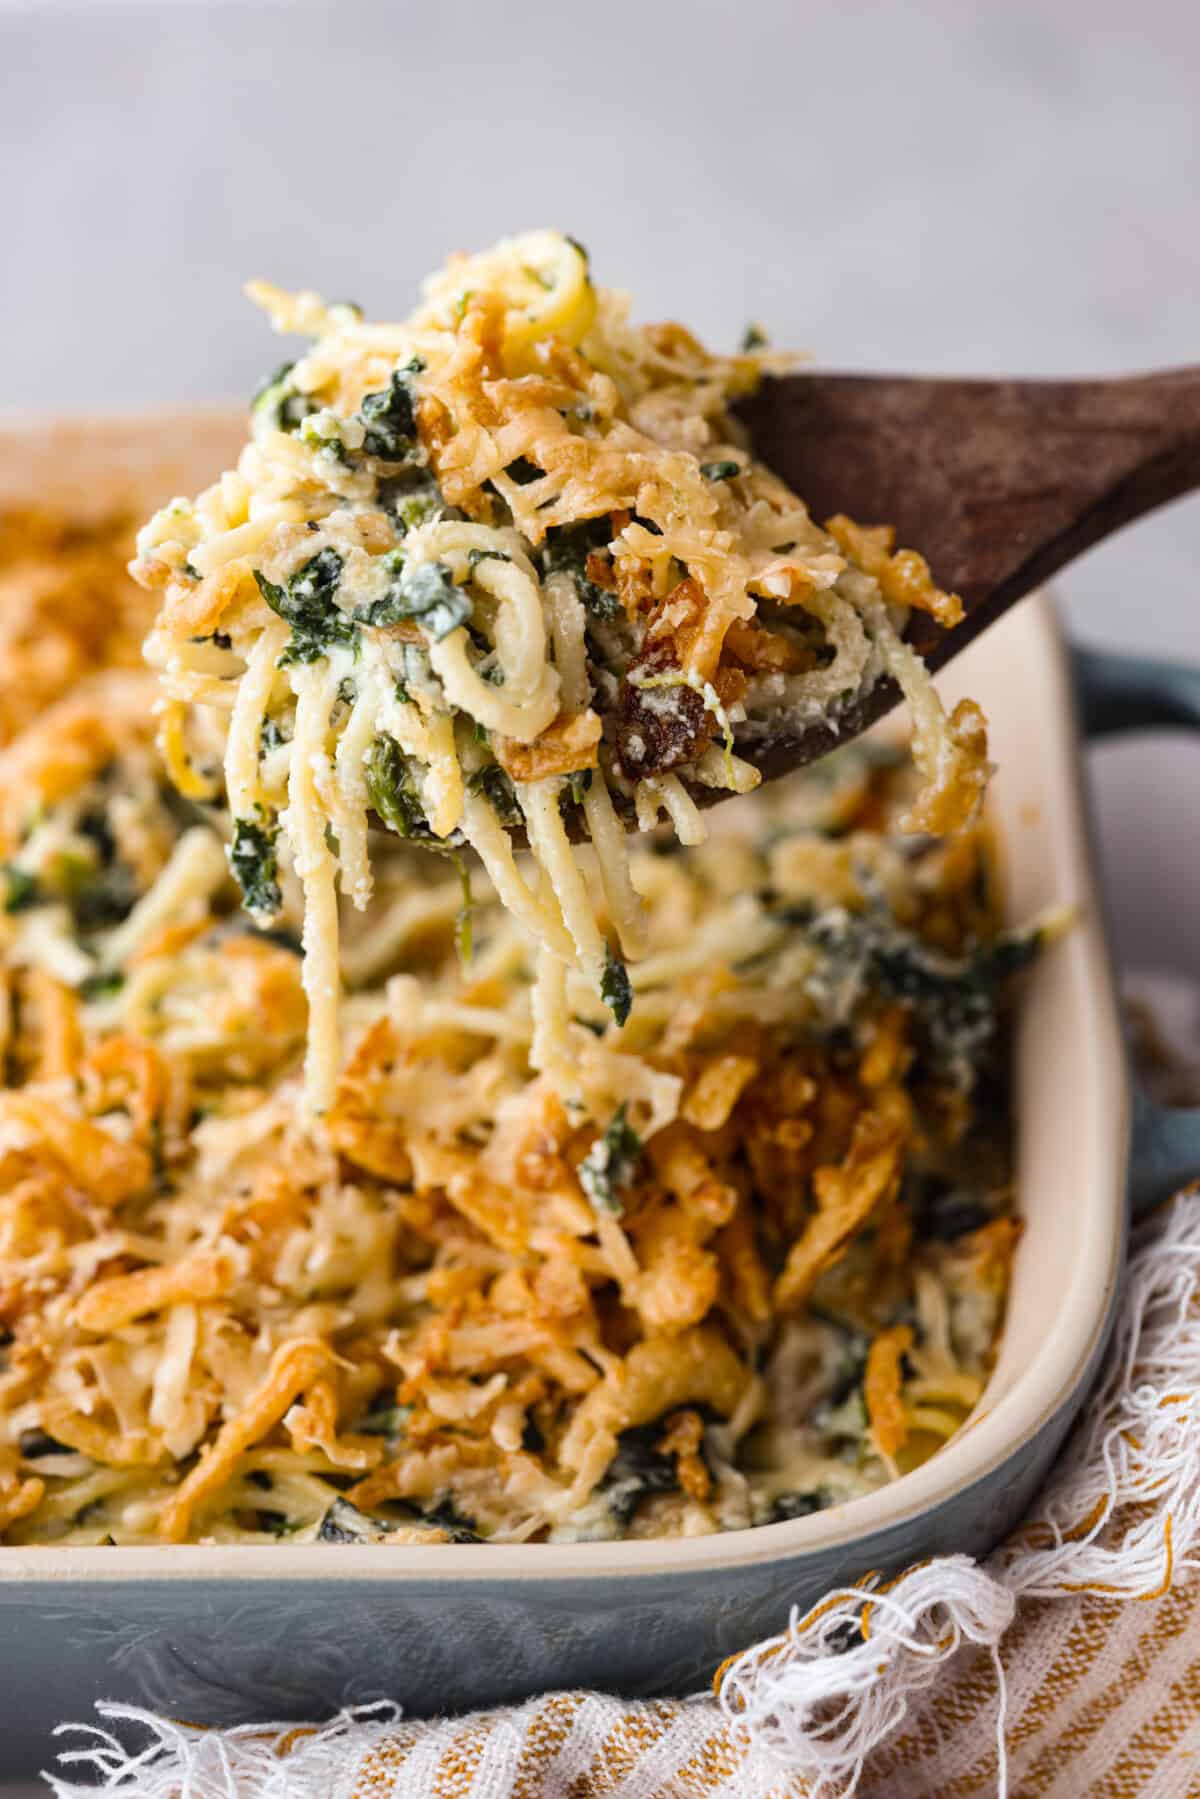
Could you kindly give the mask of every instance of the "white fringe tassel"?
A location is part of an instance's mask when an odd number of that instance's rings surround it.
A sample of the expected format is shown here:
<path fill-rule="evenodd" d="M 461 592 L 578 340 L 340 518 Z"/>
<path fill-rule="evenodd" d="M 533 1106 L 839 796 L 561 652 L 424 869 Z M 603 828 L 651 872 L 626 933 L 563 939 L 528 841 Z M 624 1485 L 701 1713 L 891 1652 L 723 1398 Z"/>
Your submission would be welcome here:
<path fill-rule="evenodd" d="M 998 1676 L 999 1796 L 1007 1795 L 1004 1731 L 1005 1688 L 998 1647 L 1022 1596 L 1055 1597 L 1086 1591 L 1141 1600 L 1164 1591 L 1181 1572 L 1200 1567 L 1200 1458 L 1195 1449 L 1200 1413 L 1200 1185 L 1181 1194 L 1142 1231 L 1130 1267 L 1107 1372 L 1040 1503 L 1037 1521 L 981 1565 L 958 1554 L 912 1567 L 891 1583 L 873 1577 L 792 1618 L 785 1633 L 742 1654 L 724 1672 L 718 1704 L 749 1753 L 744 1792 L 802 1776 L 812 1797 L 853 1794 L 869 1755 L 893 1731 L 963 1643 L 990 1648 Z M 60 1755 L 60 1765 L 89 1766 L 92 1778 L 86 1787 L 48 1774 L 56 1799 L 94 1799 L 98 1793 L 158 1799 L 336 1799 L 351 1792 L 363 1757 L 395 1726 L 399 1708 L 384 1704 L 349 1711 L 302 1739 L 282 1758 L 278 1747 L 297 1727 L 277 1724 L 215 1733 L 172 1723 L 135 1708 L 105 1703 L 97 1711 L 109 1722 L 143 1728 L 151 1740 L 137 1753 L 109 1732 L 87 1725 L 97 1742 Z M 1110 1527 L 1114 1513 L 1128 1505 L 1139 1509 L 1115 1538 Z"/>
<path fill-rule="evenodd" d="M 1183 1570 L 1200 1567 L 1200 1456 L 1196 1452 L 1200 1405 L 1200 1186 L 1179 1195 L 1142 1233 L 1131 1261 L 1107 1371 L 1038 1506 L 1037 1520 L 982 1565 L 965 1556 L 938 1557 L 883 1585 L 877 1577 L 832 1595 L 802 1617 L 794 1611 L 786 1633 L 747 1651 L 726 1669 L 718 1698 L 732 1729 L 744 1741 L 759 1779 L 802 1776 L 812 1796 L 853 1794 L 866 1762 L 964 1641 L 984 1645 L 993 1652 L 1000 1690 L 998 1730 L 1000 1799 L 1008 1793 L 1004 1732 L 1005 1688 L 998 1647 L 1021 1597 L 1058 1597 L 1086 1592 L 1144 1600 L 1164 1591 Z M 1106 1532 L 1115 1511 L 1126 1506 L 1142 1507 L 1115 1540 Z"/>
<path fill-rule="evenodd" d="M 89 1767 L 93 1774 L 85 1786 L 45 1773 L 56 1799 L 96 1799 L 97 1793 L 121 1795 L 126 1799 L 297 1799 L 298 1794 L 318 1799 L 339 1799 L 352 1793 L 365 1757 L 390 1733 L 401 1715 L 399 1706 L 383 1701 L 340 1712 L 334 1719 L 295 1741 L 285 1754 L 279 1753 L 301 1726 L 277 1723 L 214 1731 L 178 1723 L 133 1706 L 105 1702 L 96 1707 L 100 1717 L 148 1733 L 150 1740 L 140 1751 L 131 1750 L 109 1731 L 90 1725 L 61 1725 L 56 1733 L 85 1731 L 99 1741 L 75 1750 L 59 1752 L 59 1762 Z"/>

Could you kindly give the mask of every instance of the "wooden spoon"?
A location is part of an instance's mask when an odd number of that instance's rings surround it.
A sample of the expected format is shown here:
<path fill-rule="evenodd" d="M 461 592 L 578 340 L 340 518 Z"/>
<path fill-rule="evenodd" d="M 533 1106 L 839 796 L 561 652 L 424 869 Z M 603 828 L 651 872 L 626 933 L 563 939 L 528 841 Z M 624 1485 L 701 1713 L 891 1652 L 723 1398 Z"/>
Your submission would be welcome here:
<path fill-rule="evenodd" d="M 1078 555 L 1133 520 L 1200 485 L 1200 366 L 1142 376 L 1086 380 L 995 380 L 804 373 L 769 379 L 736 409 L 749 430 L 754 452 L 789 484 L 819 522 L 842 511 L 863 524 L 892 523 L 898 544 L 922 552 L 938 585 L 962 596 L 966 617 L 949 633 L 917 614 L 908 634 L 931 668 L 938 669 L 1013 604 Z M 883 716 L 900 698 L 894 683 L 886 680 L 840 716 L 838 731 L 808 724 L 737 749 L 769 779 L 816 759 Z M 725 795 L 696 787 L 693 796 L 702 803 Z"/>

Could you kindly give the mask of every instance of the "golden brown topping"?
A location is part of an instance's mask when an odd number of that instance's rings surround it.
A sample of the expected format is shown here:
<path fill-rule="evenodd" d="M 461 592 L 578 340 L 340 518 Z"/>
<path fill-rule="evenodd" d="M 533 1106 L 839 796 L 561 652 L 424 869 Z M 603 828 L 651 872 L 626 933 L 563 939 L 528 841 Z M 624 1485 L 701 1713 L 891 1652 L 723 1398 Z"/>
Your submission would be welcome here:
<path fill-rule="evenodd" d="M 895 532 L 892 526 L 866 527 L 839 513 L 826 521 L 825 528 L 846 556 L 878 581 L 885 597 L 890 603 L 927 612 L 944 628 L 951 628 L 963 620 L 963 608 L 959 596 L 939 590 L 934 583 L 926 560 L 915 551 L 904 550 L 894 553 Z"/>
<path fill-rule="evenodd" d="M 878 1334 L 873 1340 L 868 1354 L 863 1391 L 874 1440 L 882 1455 L 894 1457 L 904 1445 L 908 1435 L 908 1425 L 902 1393 L 902 1359 L 913 1343 L 913 1332 L 908 1325 L 893 1327 Z"/>
<path fill-rule="evenodd" d="M 857 1119 L 849 1151 L 841 1164 L 818 1167 L 811 1178 L 817 1209 L 800 1238 L 793 1245 L 773 1291 L 774 1304 L 782 1310 L 796 1310 L 808 1297 L 819 1274 L 844 1254 L 853 1235 L 880 1205 L 895 1196 L 903 1164 L 903 1132 L 876 1112 L 866 1111 Z"/>
<path fill-rule="evenodd" d="M 166 1541 L 181 1542 L 188 1534 L 194 1510 L 214 1494 L 233 1473 L 239 1456 L 268 1432 L 279 1421 L 296 1398 L 328 1375 L 335 1361 L 326 1343 L 312 1340 L 299 1340 L 281 1345 L 273 1357 L 262 1385 L 252 1392 L 241 1409 L 224 1423 L 213 1444 L 203 1452 L 200 1460 L 162 1510 L 159 1532 Z"/>
<path fill-rule="evenodd" d="M 602 728 L 600 716 L 590 709 L 573 715 L 560 713 L 531 745 L 519 744 L 498 734 L 493 736 L 491 746 L 498 762 L 515 781 L 526 782 L 556 775 L 564 775 L 597 767 Z"/>

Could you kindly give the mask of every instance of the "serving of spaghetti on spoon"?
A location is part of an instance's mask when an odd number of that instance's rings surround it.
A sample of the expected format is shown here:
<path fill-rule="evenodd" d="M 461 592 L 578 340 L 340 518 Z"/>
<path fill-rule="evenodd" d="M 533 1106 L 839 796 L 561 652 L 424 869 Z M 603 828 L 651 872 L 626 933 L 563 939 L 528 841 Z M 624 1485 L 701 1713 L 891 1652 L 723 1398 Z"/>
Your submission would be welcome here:
<path fill-rule="evenodd" d="M 1018 563 L 965 585 L 971 607 L 936 585 L 924 556 L 895 544 L 877 479 L 830 498 L 834 453 L 878 478 L 880 460 L 862 447 L 871 400 L 854 393 L 849 439 L 837 387 L 790 375 L 752 334 L 742 355 L 713 357 L 681 325 L 634 326 L 625 295 L 593 285 L 587 255 L 572 239 L 544 230 L 450 261 L 405 324 L 367 324 L 357 308 L 251 285 L 276 327 L 312 341 L 257 394 L 240 462 L 194 500 L 173 500 L 141 531 L 134 574 L 163 597 L 146 653 L 162 677 L 162 746 L 175 783 L 194 800 L 226 799 L 232 822 L 231 860 L 251 912 L 267 924 L 281 905 L 281 863 L 290 859 L 303 890 L 309 1105 L 323 1111 L 333 1094 L 339 1059 L 338 888 L 361 910 L 371 901 L 371 824 L 450 853 L 475 850 L 505 906 L 539 943 L 532 1063 L 569 1087 L 567 969 L 575 964 L 622 1024 L 632 1003 L 625 963 L 640 953 L 640 903 L 628 873 L 625 821 L 647 830 L 665 816 L 685 845 L 703 839 L 701 804 L 819 755 L 905 696 L 920 788 L 905 825 L 925 835 L 953 831 L 975 815 L 988 777 L 985 720 L 969 700 L 945 714 L 919 649 L 933 660 L 1046 572 L 1023 514 L 1007 537 Z M 787 483 L 824 467 L 814 514 Z M 1070 554 L 1082 545 L 1054 510 L 1042 509 Z M 1150 503 L 1140 491 L 1123 497 L 1124 517 Z"/>

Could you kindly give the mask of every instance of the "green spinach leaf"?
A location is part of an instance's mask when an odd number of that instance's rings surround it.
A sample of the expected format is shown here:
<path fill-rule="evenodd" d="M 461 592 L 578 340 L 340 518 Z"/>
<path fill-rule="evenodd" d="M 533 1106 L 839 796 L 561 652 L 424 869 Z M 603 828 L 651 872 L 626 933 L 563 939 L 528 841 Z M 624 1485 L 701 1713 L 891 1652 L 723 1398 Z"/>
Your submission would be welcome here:
<path fill-rule="evenodd" d="M 425 364 L 419 357 L 414 357 L 404 366 L 393 371 L 388 388 L 365 396 L 356 416 L 365 428 L 363 447 L 367 454 L 385 461 L 402 461 L 409 457 L 416 446 L 415 392 L 413 378 L 424 370 Z"/>
<path fill-rule="evenodd" d="M 600 996 L 611 1011 L 618 1025 L 623 1026 L 628 1019 L 632 1006 L 633 995 L 631 983 L 625 963 L 616 956 L 610 947 L 606 947 L 606 957 L 600 984 Z"/>
<path fill-rule="evenodd" d="M 619 1216 L 624 1210 L 623 1193 L 634 1179 L 643 1149 L 642 1139 L 628 1122 L 626 1104 L 622 1103 L 617 1109 L 605 1130 L 595 1141 L 577 1168 L 580 1184 L 594 1207 Z"/>
<path fill-rule="evenodd" d="M 365 779 L 371 806 L 384 824 L 402 837 L 427 834 L 428 828 L 410 766 L 398 744 L 391 736 L 381 735 L 374 740 L 365 762 Z"/>
<path fill-rule="evenodd" d="M 421 564 L 411 571 L 406 568 L 401 552 L 393 552 L 388 561 L 394 577 L 386 593 L 379 599 L 356 609 L 354 616 L 358 622 L 373 628 L 388 626 L 406 619 L 415 620 L 436 642 L 470 619 L 472 607 L 470 596 L 464 588 L 458 587 L 448 566 L 438 561 Z"/>
<path fill-rule="evenodd" d="M 277 839 L 279 827 L 261 825 L 247 819 L 237 819 L 234 824 L 233 840 L 228 853 L 231 867 L 241 889 L 245 908 L 254 915 L 265 918 L 273 917 L 280 910 L 282 899 L 278 878 Z"/>
<path fill-rule="evenodd" d="M 36 876 L 12 864 L 5 864 L 0 872 L 3 876 L 4 884 L 3 908 L 6 913 L 12 915 L 35 907 L 44 902 Z"/>
<path fill-rule="evenodd" d="M 605 551 L 611 537 L 611 523 L 607 516 L 548 529 L 538 560 L 543 577 L 556 573 L 569 574 L 573 579 L 580 599 L 590 614 L 599 620 L 612 621 L 621 616 L 622 608 L 617 594 L 599 585 L 586 574 L 588 555 Z"/>
<path fill-rule="evenodd" d="M 297 390 L 290 378 L 295 365 L 292 360 L 282 364 L 258 386 L 252 398 L 251 412 L 267 419 L 274 428 L 289 433 L 295 432 L 306 417 L 318 410 L 316 403 Z"/>
<path fill-rule="evenodd" d="M 355 623 L 337 608 L 334 598 L 341 580 L 344 565 L 341 555 L 331 547 L 325 547 L 280 585 L 268 581 L 258 569 L 254 571 L 255 580 L 263 597 L 272 610 L 292 627 L 292 639 L 280 658 L 280 666 L 311 663 L 325 656 L 331 647 L 338 644 L 352 646 L 358 644 Z"/>

